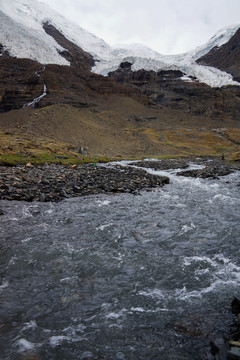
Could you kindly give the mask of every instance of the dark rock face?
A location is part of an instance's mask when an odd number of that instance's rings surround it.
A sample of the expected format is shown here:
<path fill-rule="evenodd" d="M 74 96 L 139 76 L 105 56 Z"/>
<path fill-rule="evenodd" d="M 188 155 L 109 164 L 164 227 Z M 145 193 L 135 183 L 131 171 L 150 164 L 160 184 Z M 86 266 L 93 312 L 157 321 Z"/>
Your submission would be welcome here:
<path fill-rule="evenodd" d="M 42 92 L 43 85 L 41 79 L 34 73 L 44 67 L 40 64 L 28 59 L 18 59 L 11 57 L 5 56 L 1 56 L 0 59 L 0 112 L 3 112 L 22 107 L 27 102 L 39 96 Z"/>
<path fill-rule="evenodd" d="M 229 86 L 221 88 L 211 88 L 205 84 L 194 82 L 185 82 L 181 80 L 183 74 L 179 71 L 162 71 L 158 72 L 141 70 L 132 73 L 130 63 L 123 63 L 117 71 L 110 73 L 108 78 L 90 72 L 77 65 L 74 61 L 71 66 L 47 65 L 42 72 L 43 65 L 28 59 L 19 59 L 3 55 L 0 59 L 0 112 L 21 108 L 26 103 L 41 95 L 43 91 L 43 81 L 47 86 L 47 95 L 35 106 L 42 107 L 58 103 L 68 104 L 78 107 L 86 107 L 100 103 L 111 94 L 123 95 L 131 97 L 145 105 L 160 109 L 164 107 L 177 111 L 183 111 L 188 115 L 209 117 L 225 121 L 229 119 L 235 120 L 239 119 L 240 111 L 240 87 L 234 86 Z M 90 66 L 89 62 L 83 62 L 84 66 Z M 41 70 L 40 77 L 35 74 Z"/>
<path fill-rule="evenodd" d="M 54 26 L 47 22 L 43 23 L 43 27 L 46 33 L 54 38 L 57 43 L 67 50 L 60 53 L 66 60 L 70 62 L 71 66 L 75 66 L 83 70 L 88 70 L 90 71 L 95 62 L 94 61 L 93 57 L 88 53 L 83 50 L 72 42 L 65 38 L 63 34 L 58 31 Z"/>
<path fill-rule="evenodd" d="M 240 88 L 236 86 L 228 86 L 220 88 L 212 88 L 205 84 L 194 81 L 190 82 L 184 82 L 181 78 L 184 74 L 180 71 L 162 71 L 158 72 L 141 70 L 134 72 L 128 67 L 122 66 L 114 72 L 110 72 L 108 75 L 117 82 L 122 83 L 129 84 L 133 87 L 139 89 L 143 94 L 147 96 L 151 105 L 156 107 L 163 106 L 171 109 L 184 111 L 187 114 L 196 116 L 201 115 L 208 116 L 212 118 L 227 119 L 225 118 L 238 119 L 240 110 Z"/>
<path fill-rule="evenodd" d="M 215 47 L 207 54 L 197 60 L 197 63 L 204 65 L 211 66 L 215 67 L 219 69 L 227 72 L 231 74 L 236 81 L 240 81 L 240 29 L 238 29 L 232 38 L 225 44 L 220 47 Z"/>
<path fill-rule="evenodd" d="M 143 102 L 148 102 L 147 97 L 141 93 L 141 91 L 126 84 L 123 85 L 107 77 L 95 74 L 76 66 L 72 66 L 48 65 L 44 68 L 42 64 L 28 59 L 21 59 L 5 56 L 0 56 L 0 112 L 4 112 L 21 108 L 28 102 L 41 95 L 43 91 L 43 81 L 46 85 L 47 89 L 47 95 L 36 106 L 42 107 L 58 103 L 69 104 L 78 107 L 87 107 L 102 101 L 102 99 L 112 94 L 121 94 L 134 97 Z M 35 74 L 41 70 L 40 77 Z"/>
<path fill-rule="evenodd" d="M 120 64 L 120 68 L 125 69 L 130 69 L 131 70 L 132 63 L 128 62 L 124 62 Z"/>
<path fill-rule="evenodd" d="M 0 54 L 2 55 L 9 56 L 9 52 L 6 50 L 5 49 L 3 45 L 1 43 L 0 46 Z"/>
<path fill-rule="evenodd" d="M 141 69 L 143 70 L 134 71 L 134 73 L 131 69 L 132 64 L 128 62 L 123 62 L 125 63 L 121 63 L 119 67 L 116 71 L 108 73 L 108 76 L 114 79 L 119 82 L 136 82 L 136 85 L 145 84 L 149 82 L 161 83 L 167 82 L 170 80 L 174 81 L 180 80 L 180 79 L 184 74 L 180 71 L 173 70 L 163 71 L 156 72 L 152 70 L 148 71 Z"/>

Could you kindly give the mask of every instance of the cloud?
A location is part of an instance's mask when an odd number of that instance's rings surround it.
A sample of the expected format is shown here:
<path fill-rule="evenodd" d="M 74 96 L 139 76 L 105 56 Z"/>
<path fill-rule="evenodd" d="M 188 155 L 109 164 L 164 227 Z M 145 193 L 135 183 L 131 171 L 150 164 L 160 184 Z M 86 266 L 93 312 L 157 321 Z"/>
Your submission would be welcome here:
<path fill-rule="evenodd" d="M 53 8 L 82 27 L 92 32 L 103 39 L 110 44 L 121 43 L 141 42 L 164 54 L 173 54 L 190 50 L 199 45 L 205 42 L 217 32 L 221 28 L 236 22 L 240 22 L 240 4 L 239 0 L 152 0 L 145 1 L 139 0 L 123 0 L 119 1 L 111 0 L 68 0 L 41 0 L 47 3 Z"/>

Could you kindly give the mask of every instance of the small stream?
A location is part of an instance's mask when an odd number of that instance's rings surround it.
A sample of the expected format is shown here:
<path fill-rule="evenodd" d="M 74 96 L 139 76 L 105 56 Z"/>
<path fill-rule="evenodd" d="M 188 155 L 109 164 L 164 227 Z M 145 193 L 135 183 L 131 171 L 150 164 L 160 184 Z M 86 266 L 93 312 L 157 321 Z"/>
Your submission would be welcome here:
<path fill-rule="evenodd" d="M 47 88 L 43 80 L 42 79 L 43 87 L 43 93 L 32 101 L 27 103 L 23 105 L 23 108 L 28 107 L 32 107 L 34 108 L 37 103 L 44 97 L 47 95 Z M 40 73 L 45 71 L 45 66 L 42 70 L 35 72 L 35 76 L 36 74 L 39 78 L 40 76 L 41 78 Z"/>
<path fill-rule="evenodd" d="M 143 191 L 137 196 L 131 194 L 99 195 L 70 199 L 55 203 L 1 201 L 0 207 L 4 214 L 0 218 L 1 229 L 0 238 L 0 296 L 1 338 L 0 351 L 2 360 L 15 359 L 59 360 L 92 359 L 122 360 L 171 359 L 212 359 L 210 343 L 224 344 L 234 320 L 230 307 L 233 296 L 240 296 L 240 207 L 239 171 L 218 180 L 189 178 L 176 176 L 177 170 L 156 172 L 170 177 L 172 183 L 153 191 Z"/>

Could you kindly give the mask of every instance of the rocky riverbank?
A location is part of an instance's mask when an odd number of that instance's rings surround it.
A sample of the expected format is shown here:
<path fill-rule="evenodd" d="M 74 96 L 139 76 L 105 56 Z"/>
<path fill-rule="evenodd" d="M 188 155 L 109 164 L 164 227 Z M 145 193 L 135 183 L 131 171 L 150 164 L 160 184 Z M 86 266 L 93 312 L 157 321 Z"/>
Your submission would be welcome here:
<path fill-rule="evenodd" d="M 177 172 L 177 175 L 182 176 L 192 177 L 207 178 L 216 178 L 227 175 L 236 170 L 240 170 L 240 162 L 226 162 L 217 158 L 207 159 L 209 158 L 201 158 L 193 159 L 189 158 L 187 159 L 178 159 L 155 161 L 141 161 L 132 163 L 132 165 L 138 166 L 140 167 L 151 168 L 155 170 L 183 169 L 185 170 Z M 195 169 L 187 169 L 192 161 L 194 164 L 201 165 L 203 168 Z"/>
<path fill-rule="evenodd" d="M 25 166 L 18 166 L 10 167 L 0 166 L 0 199 L 13 200 L 38 201 L 57 201 L 65 198 L 100 193 L 117 193 L 126 192 L 136 194 L 142 189 L 157 187 L 169 183 L 169 179 L 167 177 L 152 175 L 141 169 L 120 166 L 113 168 L 106 167 L 96 164 L 79 165 L 69 166 L 50 164 L 52 165 L 36 166 L 29 164 Z"/>
<path fill-rule="evenodd" d="M 186 176 L 206 178 L 209 177 L 216 178 L 240 169 L 240 164 L 236 163 L 227 163 L 218 159 L 179 159 L 157 160 L 147 160 L 130 163 L 136 167 L 116 165 L 106 166 L 100 164 L 66 165 L 49 164 L 36 166 L 30 164 L 14 166 L 0 166 L 0 199 L 13 200 L 38 201 L 58 201 L 66 198 L 101 193 L 122 193 L 124 192 L 136 194 L 141 190 L 162 186 L 169 183 L 169 177 L 154 175 L 148 173 L 139 167 L 150 168 L 156 170 L 183 169 L 176 174 L 180 176 Z M 187 170 L 192 160 L 196 164 L 204 166 L 200 169 Z"/>

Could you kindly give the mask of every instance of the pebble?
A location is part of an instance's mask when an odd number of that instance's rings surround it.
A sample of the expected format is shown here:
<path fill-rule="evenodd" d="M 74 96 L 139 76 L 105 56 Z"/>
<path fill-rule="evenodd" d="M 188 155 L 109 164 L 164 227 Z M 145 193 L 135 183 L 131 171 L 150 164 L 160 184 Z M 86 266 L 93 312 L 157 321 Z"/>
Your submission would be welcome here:
<path fill-rule="evenodd" d="M 235 170 L 240 170 L 240 162 L 230 163 L 226 162 L 218 158 L 214 158 L 210 159 L 202 157 L 203 158 L 196 158 L 174 159 L 153 160 L 147 161 L 149 160 L 135 162 L 130 165 L 140 166 L 139 167 L 151 168 L 155 170 L 183 169 L 185 169 L 176 173 L 178 176 L 182 176 L 200 178 L 212 178 L 217 179 L 221 176 L 227 175 L 231 173 Z M 202 169 L 198 169 L 186 170 L 189 166 L 189 162 L 193 162 L 196 164 L 204 166 Z"/>
<path fill-rule="evenodd" d="M 54 164 L 35 166 L 30 166 L 24 166 L 20 165 L 11 167 L 0 166 L 0 199 L 13 200 L 36 201 L 58 201 L 66 198 L 101 193 L 124 193 L 122 192 L 137 194 L 140 190 L 163 186 L 170 182 L 168 177 L 149 174 L 143 170 L 130 167 L 109 168 L 94 163 L 95 167 L 90 164 L 79 165 L 76 167 Z"/>
<path fill-rule="evenodd" d="M 235 170 L 240 170 L 240 163 L 229 163 L 216 159 L 199 158 L 195 159 L 190 159 L 178 159 L 148 160 L 130 163 L 136 167 L 116 165 L 115 167 L 108 167 L 98 164 L 70 165 L 49 164 L 36 166 L 31 164 L 14 166 L 12 167 L 0 166 L 0 199 L 13 200 L 38 201 L 58 201 L 66 198 L 101 193 L 131 193 L 136 195 L 140 195 L 140 190 L 157 188 L 169 183 L 169 177 L 154 175 L 148 173 L 140 167 L 152 168 L 156 170 L 179 169 L 186 169 L 177 173 L 180 176 L 186 176 L 206 178 L 211 177 L 216 179 L 220 176 L 226 175 Z M 205 166 L 203 169 L 186 170 L 189 165 L 189 160 Z"/>

